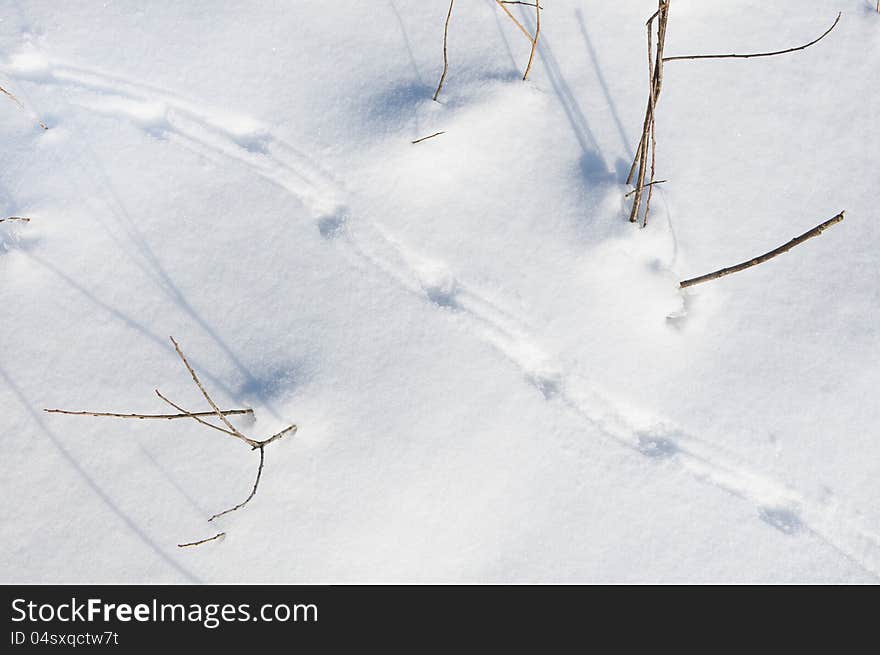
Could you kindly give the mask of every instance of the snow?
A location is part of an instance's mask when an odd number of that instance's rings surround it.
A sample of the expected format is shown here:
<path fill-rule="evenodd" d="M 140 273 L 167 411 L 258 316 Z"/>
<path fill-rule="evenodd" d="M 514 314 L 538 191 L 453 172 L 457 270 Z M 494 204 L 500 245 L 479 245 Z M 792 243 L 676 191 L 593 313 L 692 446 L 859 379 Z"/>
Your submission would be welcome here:
<path fill-rule="evenodd" d="M 28 111 L 0 96 L 0 214 L 32 217 L 31 223 L 0 222 L 0 413 L 3 417 L 0 580 L 10 582 L 875 582 L 880 574 L 880 410 L 877 155 L 880 150 L 880 17 L 869 0 L 819 0 L 723 3 L 673 0 L 667 54 L 750 52 L 800 45 L 820 35 L 842 11 L 839 27 L 810 50 L 767 59 L 668 63 L 658 114 L 658 179 L 649 226 L 642 230 L 626 222 L 625 179 L 642 122 L 647 84 L 644 23 L 657 3 L 544 0 L 540 45 L 528 82 L 521 81 L 530 44 L 491 0 L 457 1 L 449 27 L 449 72 L 438 103 L 430 101 L 441 71 L 445 1 L 149 2 L 6 2 L 0 16 L 0 84 L 19 98 Z M 255 409 L 255 418 L 235 421 L 250 437 L 264 438 L 295 421 L 298 434 L 268 446 L 259 492 L 248 506 L 208 524 L 207 517 L 246 498 L 259 458 L 239 442 L 188 421 L 137 421 L 44 414 L 43 408 L 163 414 L 155 388 L 192 411 L 208 409 L 167 339 L 174 335 L 220 406 Z M 682 292 L 677 281 L 749 259 L 846 209 L 846 221 L 773 262 Z M 175 545 L 222 532 L 226 539 L 183 550 Z M 530 7 L 511 8 L 529 30 L 535 27 Z"/>

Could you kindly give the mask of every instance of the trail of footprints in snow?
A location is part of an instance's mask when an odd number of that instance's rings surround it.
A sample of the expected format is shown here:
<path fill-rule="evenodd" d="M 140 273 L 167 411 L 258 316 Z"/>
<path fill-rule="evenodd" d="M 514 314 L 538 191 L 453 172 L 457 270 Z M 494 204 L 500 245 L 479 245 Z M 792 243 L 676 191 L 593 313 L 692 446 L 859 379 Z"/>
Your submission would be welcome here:
<path fill-rule="evenodd" d="M 62 86 L 75 92 L 69 100 L 98 112 L 124 117 L 148 132 L 173 139 L 208 156 L 233 159 L 298 198 L 315 217 L 320 234 L 327 239 L 339 238 L 349 246 L 348 253 L 357 265 L 375 269 L 406 291 L 448 310 L 447 316 L 467 326 L 470 332 L 497 350 L 549 401 L 559 402 L 607 437 L 644 457 L 674 462 L 694 478 L 727 491 L 753 505 L 762 520 L 788 535 L 804 530 L 815 535 L 875 576 L 880 576 L 880 536 L 863 527 L 861 519 L 836 502 L 812 500 L 788 486 L 752 470 L 713 445 L 660 422 L 650 429 L 641 428 L 584 378 L 573 374 L 563 375 L 554 361 L 544 353 L 525 321 L 502 309 L 502 305 L 457 279 L 445 265 L 413 251 L 376 224 L 361 220 L 353 224 L 347 220 L 343 187 L 313 159 L 273 134 L 272 130 L 253 120 L 225 117 L 179 96 L 133 81 L 78 67 L 46 64 L 41 69 L 8 67 L 5 73 L 21 79 Z"/>

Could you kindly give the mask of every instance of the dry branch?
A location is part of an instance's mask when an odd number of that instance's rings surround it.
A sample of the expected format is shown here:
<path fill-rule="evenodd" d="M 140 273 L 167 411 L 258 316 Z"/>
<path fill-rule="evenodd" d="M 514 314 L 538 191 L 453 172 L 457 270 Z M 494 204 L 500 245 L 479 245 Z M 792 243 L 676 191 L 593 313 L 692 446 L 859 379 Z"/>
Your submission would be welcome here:
<path fill-rule="evenodd" d="M 415 140 L 410 143 L 415 144 L 417 144 L 428 139 L 430 139 L 440 135 L 445 134 L 445 131 L 441 131 Z"/>
<path fill-rule="evenodd" d="M 168 420 L 184 418 L 207 416 L 214 416 L 215 412 L 199 412 L 194 414 L 186 412 L 178 414 L 143 414 L 99 412 L 85 411 L 73 411 L 57 409 L 44 409 L 43 412 L 71 415 L 78 415 L 98 417 L 130 418 L 135 419 L 164 419 Z M 224 415 L 234 415 L 253 414 L 253 409 L 238 409 L 234 410 L 221 410 Z"/>
<path fill-rule="evenodd" d="M 844 220 L 845 212 L 841 210 L 839 214 L 786 243 L 764 254 L 737 265 L 726 268 L 701 276 L 680 282 L 680 288 L 685 288 L 716 279 L 753 267 L 787 252 L 793 248 L 810 239 L 820 235 L 828 228 Z"/>
<path fill-rule="evenodd" d="M 664 58 L 664 62 L 683 60 L 714 59 L 739 58 L 750 58 L 767 57 L 791 53 L 803 50 L 816 44 L 822 40 L 835 29 L 841 18 L 842 13 L 839 13 L 832 26 L 817 38 L 803 45 L 782 50 L 767 52 L 744 54 L 703 55 L 691 55 L 668 57 Z"/>
<path fill-rule="evenodd" d="M 536 27 L 534 36 L 532 40 L 532 44 L 526 69 L 523 76 L 523 81 L 526 80 L 531 69 L 537 46 L 540 33 L 541 21 L 540 23 L 541 12 L 541 8 L 537 2 L 535 3 L 536 15 Z"/>
<path fill-rule="evenodd" d="M 20 109 L 26 113 L 30 113 L 28 111 L 18 98 L 10 92 L 1 86 L 0 87 L 0 91 L 12 100 Z M 38 124 L 45 130 L 48 130 L 48 128 L 43 122 L 36 118 Z"/>
<path fill-rule="evenodd" d="M 15 221 L 30 222 L 31 218 L 25 217 L 12 216 L 10 217 L 0 219 L 0 223 L 7 221 Z"/>
<path fill-rule="evenodd" d="M 537 48 L 538 41 L 540 34 L 540 28 L 541 24 L 540 19 L 543 8 L 539 3 L 517 2 L 513 2 L 502 0 L 495 0 L 496 3 L 514 23 L 530 42 L 531 48 L 528 62 L 522 80 L 526 80 L 531 68 Z M 534 36 L 529 32 L 507 7 L 506 4 L 517 4 L 535 7 L 536 13 L 536 28 Z"/>
<path fill-rule="evenodd" d="M 248 503 L 256 494 L 265 462 L 265 447 L 287 435 L 296 433 L 297 425 L 291 425 L 263 440 L 256 440 L 242 434 L 226 417 L 231 415 L 252 414 L 253 409 L 227 410 L 220 410 L 207 391 L 176 341 L 170 337 L 176 352 L 202 395 L 211 407 L 212 411 L 191 412 L 170 400 L 157 389 L 156 393 L 161 400 L 178 410 L 179 414 L 129 414 L 102 412 L 74 411 L 55 409 L 46 409 L 45 412 L 73 415 L 144 419 L 169 419 L 190 418 L 204 426 L 231 436 L 249 445 L 251 449 L 260 451 L 260 459 L 256 477 L 252 490 L 244 501 L 233 507 L 211 516 L 209 521 L 239 509 Z M 213 537 L 200 541 L 177 545 L 180 547 L 194 546 L 216 539 L 225 533 L 220 533 Z M 214 424 L 206 419 L 217 416 L 223 425 Z"/>
<path fill-rule="evenodd" d="M 656 165 L 656 146 L 655 125 L 656 109 L 662 88 L 663 76 L 664 53 L 669 12 L 671 0 L 658 0 L 658 9 L 646 22 L 647 31 L 649 87 L 647 105 L 641 137 L 626 183 L 630 184 L 638 171 L 634 192 L 626 195 L 634 195 L 629 220 L 634 223 L 639 220 L 644 189 L 648 189 L 648 197 L 641 221 L 643 228 L 647 223 L 653 190 Z M 657 24 L 657 46 L 653 46 L 652 31 L 655 20 Z M 650 180 L 646 183 L 646 177 L 650 166 Z"/>
<path fill-rule="evenodd" d="M 442 74 L 437 88 L 432 99 L 436 102 L 444 82 L 448 71 L 448 61 L 447 48 L 448 30 L 454 3 L 454 0 L 450 0 L 450 2 L 444 28 L 443 47 L 443 60 L 444 62 Z"/>
<path fill-rule="evenodd" d="M 179 544 L 178 545 L 179 548 L 189 547 L 196 546 L 225 537 L 226 533 L 224 532 L 220 532 L 215 535 L 211 537 L 197 541 L 187 543 Z"/>

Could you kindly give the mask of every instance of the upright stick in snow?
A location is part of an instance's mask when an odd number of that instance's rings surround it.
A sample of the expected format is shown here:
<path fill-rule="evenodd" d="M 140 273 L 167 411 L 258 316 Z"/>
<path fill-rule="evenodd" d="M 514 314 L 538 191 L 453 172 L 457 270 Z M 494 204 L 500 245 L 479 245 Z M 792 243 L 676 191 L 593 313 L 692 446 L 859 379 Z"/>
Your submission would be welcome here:
<path fill-rule="evenodd" d="M 538 2 L 533 3 L 527 2 L 511 2 L 503 0 L 495 0 L 497 4 L 514 23 L 530 42 L 531 46 L 529 60 L 522 79 L 526 80 L 530 71 L 537 47 L 541 27 L 540 14 L 543 8 Z M 536 7 L 536 30 L 533 37 L 522 24 L 511 12 L 505 5 L 508 4 L 518 4 Z"/>
<path fill-rule="evenodd" d="M 450 2 L 444 28 L 443 47 L 443 62 L 444 62 L 442 74 L 437 88 L 433 97 L 433 101 L 437 101 L 440 92 L 444 83 L 448 69 L 448 59 L 447 48 L 448 30 L 454 3 L 454 0 L 450 0 Z"/>

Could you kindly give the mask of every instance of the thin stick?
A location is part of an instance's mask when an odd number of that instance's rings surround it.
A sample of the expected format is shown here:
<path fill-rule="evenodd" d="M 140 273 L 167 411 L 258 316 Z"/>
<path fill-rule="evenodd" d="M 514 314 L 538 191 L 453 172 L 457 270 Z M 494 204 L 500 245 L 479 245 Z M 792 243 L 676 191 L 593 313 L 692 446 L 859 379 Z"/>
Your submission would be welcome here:
<path fill-rule="evenodd" d="M 26 113 L 30 113 L 15 95 L 14 95 L 1 86 L 0 87 L 0 91 L 7 96 L 16 104 Z M 45 130 L 48 130 L 48 127 L 42 122 L 38 119 L 36 119 L 37 123 Z"/>
<path fill-rule="evenodd" d="M 726 268 L 701 276 L 680 282 L 680 288 L 685 288 L 716 279 L 753 267 L 787 252 L 798 245 L 810 239 L 820 235 L 828 228 L 844 220 L 845 211 L 841 211 L 838 215 L 824 222 L 805 233 L 795 238 L 783 245 L 760 256 L 734 266 Z"/>
<path fill-rule="evenodd" d="M 287 427 L 277 433 L 266 439 L 262 441 L 257 442 L 257 445 L 252 449 L 262 448 L 277 440 L 281 438 L 286 434 L 291 432 L 295 434 L 298 428 L 295 424 Z"/>
<path fill-rule="evenodd" d="M 260 452 L 260 462 L 255 481 L 251 492 L 244 501 L 233 507 L 213 515 L 207 520 L 210 522 L 219 517 L 237 510 L 247 504 L 256 494 L 264 465 L 264 448 L 261 444 L 258 448 Z"/>
<path fill-rule="evenodd" d="M 643 188 L 668 182 L 668 180 L 655 180 L 644 185 Z M 636 193 L 636 189 L 634 189 L 626 194 L 625 193 L 625 198 L 630 196 Z"/>
<path fill-rule="evenodd" d="M 440 135 L 445 134 L 445 131 L 441 131 L 418 139 L 411 142 L 413 144 L 417 144 L 428 139 L 433 138 Z"/>
<path fill-rule="evenodd" d="M 211 537 L 197 541 L 182 544 L 178 544 L 179 549 L 180 548 L 196 546 L 225 537 L 226 533 L 224 532 L 220 532 L 215 535 Z"/>
<path fill-rule="evenodd" d="M 536 1 L 535 5 L 536 15 L 536 28 L 534 36 L 532 39 L 532 44 L 529 58 L 526 69 L 523 76 L 523 82 L 527 79 L 529 73 L 532 65 L 536 50 L 540 33 L 540 26 L 541 8 Z"/>
<path fill-rule="evenodd" d="M 155 391 L 158 397 L 171 406 L 182 412 L 185 417 L 192 418 L 201 424 L 234 437 L 239 438 L 236 434 L 222 427 L 213 424 L 200 418 L 199 415 L 192 413 L 171 401 L 167 398 L 157 389 Z M 245 438 L 252 447 L 258 442 Z M 214 417 L 216 414 L 212 412 L 207 413 L 198 413 L 203 415 L 206 414 Z"/>
<path fill-rule="evenodd" d="M 189 372 L 194 382 L 216 414 L 235 436 L 248 443 L 253 445 L 253 440 L 249 439 L 236 429 L 232 423 L 226 418 L 209 395 L 200 381 L 194 370 L 190 365 L 174 338 L 170 337 L 171 342 L 174 346 L 177 353 Z"/>
<path fill-rule="evenodd" d="M 130 414 L 103 412 L 79 411 L 73 411 L 57 409 L 44 409 L 43 412 L 71 415 L 76 415 L 100 417 L 108 417 L 138 419 L 164 419 L 168 420 L 186 418 L 193 418 L 205 416 L 214 416 L 215 412 L 202 412 L 192 413 L 186 412 L 178 414 Z M 253 414 L 253 409 L 239 409 L 235 410 L 221 410 L 224 415 L 234 415 Z"/>
<path fill-rule="evenodd" d="M 509 10 L 500 0 L 496 0 L 496 4 L 501 8 L 516 25 L 529 41 L 533 43 L 533 37 L 523 25 L 516 18 Z"/>
<path fill-rule="evenodd" d="M 12 216 L 6 218 L 0 219 L 0 223 L 4 222 L 5 221 L 15 221 L 30 222 L 31 218 L 25 217 Z"/>
<path fill-rule="evenodd" d="M 444 63 L 443 70 L 437 89 L 432 99 L 436 102 L 441 90 L 447 74 L 448 68 L 447 43 L 449 25 L 454 4 L 454 0 L 450 0 L 450 2 L 444 28 L 443 47 L 443 59 Z"/>
<path fill-rule="evenodd" d="M 841 18 L 843 12 L 840 12 L 831 27 L 820 36 L 812 41 L 801 46 L 786 49 L 777 51 L 747 54 L 702 55 L 677 56 L 664 58 L 664 62 L 683 60 L 710 59 L 741 58 L 753 58 L 775 56 L 803 50 L 816 44 L 822 40 L 835 29 Z M 880 6 L 880 1 L 877 5 Z"/>
<path fill-rule="evenodd" d="M 513 4 L 529 6 L 536 7 L 543 10 L 543 6 L 540 6 L 536 3 L 529 2 L 525 2 L 520 0 L 500 0 L 501 4 Z"/>

